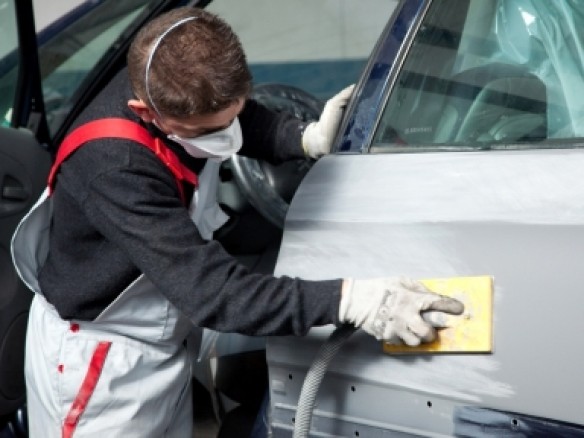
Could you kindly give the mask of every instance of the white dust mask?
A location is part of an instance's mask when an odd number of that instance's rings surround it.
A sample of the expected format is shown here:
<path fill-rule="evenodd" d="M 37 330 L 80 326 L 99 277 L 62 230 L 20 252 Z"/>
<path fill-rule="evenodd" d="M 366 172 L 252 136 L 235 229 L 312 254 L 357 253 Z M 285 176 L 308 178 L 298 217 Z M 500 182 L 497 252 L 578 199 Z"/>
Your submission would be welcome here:
<path fill-rule="evenodd" d="M 169 139 L 181 145 L 186 151 L 190 155 L 196 158 L 213 158 L 222 160 L 226 160 L 239 151 L 243 142 L 241 129 L 237 116 L 230 125 L 225 129 L 208 134 L 192 138 L 183 138 L 173 134 L 168 135 Z"/>

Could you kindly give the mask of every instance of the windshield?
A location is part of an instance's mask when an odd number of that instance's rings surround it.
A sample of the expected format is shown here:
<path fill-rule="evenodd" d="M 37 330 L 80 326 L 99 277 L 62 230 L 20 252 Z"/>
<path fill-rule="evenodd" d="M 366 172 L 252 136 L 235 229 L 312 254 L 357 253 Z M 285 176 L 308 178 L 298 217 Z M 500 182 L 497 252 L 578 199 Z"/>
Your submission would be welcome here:
<path fill-rule="evenodd" d="M 584 25 L 584 4 L 575 0 L 434 0 L 415 37 L 378 124 L 372 144 L 372 152 L 412 151 L 425 149 L 558 147 L 575 146 L 574 139 L 584 137 L 584 109 L 581 103 L 584 87 L 584 43 L 581 29 Z"/>

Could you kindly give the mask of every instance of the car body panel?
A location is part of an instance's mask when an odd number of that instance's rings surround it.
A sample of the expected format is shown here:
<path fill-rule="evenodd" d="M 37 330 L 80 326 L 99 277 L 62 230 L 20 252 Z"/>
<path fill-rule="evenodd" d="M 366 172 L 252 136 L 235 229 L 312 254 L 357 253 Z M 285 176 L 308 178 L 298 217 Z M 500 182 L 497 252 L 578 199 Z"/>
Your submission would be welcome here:
<path fill-rule="evenodd" d="M 584 183 L 580 177 L 584 159 L 584 150 L 541 150 L 523 151 L 329 156 L 319 160 L 301 184 L 289 210 L 276 273 L 315 279 L 354 277 L 365 278 L 404 275 L 419 279 L 462 276 L 487 275 L 494 277 L 494 353 L 391 356 L 384 354 L 380 343 L 361 332 L 353 336 L 337 355 L 321 388 L 315 417 L 333 417 L 357 426 L 376 423 L 383 429 L 418 428 L 426 433 L 453 434 L 455 407 L 475 406 L 583 424 L 584 382 L 581 353 L 573 338 L 584 329 L 581 315 L 584 278 L 578 255 L 584 245 L 584 200 Z M 303 375 L 332 328 L 316 329 L 305 338 L 269 338 L 267 351 L 275 412 L 294 407 Z"/>

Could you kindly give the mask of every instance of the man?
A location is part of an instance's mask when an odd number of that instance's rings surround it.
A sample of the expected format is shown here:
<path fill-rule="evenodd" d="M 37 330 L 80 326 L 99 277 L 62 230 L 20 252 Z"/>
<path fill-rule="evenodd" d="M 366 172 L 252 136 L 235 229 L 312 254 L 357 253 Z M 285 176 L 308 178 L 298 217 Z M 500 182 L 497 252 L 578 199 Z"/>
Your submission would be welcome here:
<path fill-rule="evenodd" d="M 252 335 L 302 335 L 316 325 L 351 323 L 380 339 L 414 345 L 434 339 L 434 328 L 421 318 L 422 310 L 462 313 L 461 302 L 436 295 L 412 280 L 391 278 L 370 280 L 342 279 L 311 281 L 250 273 L 212 240 L 212 233 L 226 221 L 213 199 L 219 162 L 238 152 L 275 163 L 308 155 L 314 158 L 328 152 L 350 89 L 329 100 L 319 121 L 307 126 L 290 116 L 273 114 L 250 99 L 251 78 L 241 45 L 229 26 L 217 17 L 196 8 L 183 7 L 152 20 L 137 36 L 128 53 L 128 70 L 123 70 L 81 115 L 59 151 L 47 191 L 16 232 L 13 242 L 14 260 L 23 280 L 36 292 L 30 314 L 26 355 L 27 393 L 31 436 L 172 436 L 189 437 L 192 433 L 189 360 L 184 341 L 192 325 Z M 101 133 L 99 119 L 116 119 Z"/>

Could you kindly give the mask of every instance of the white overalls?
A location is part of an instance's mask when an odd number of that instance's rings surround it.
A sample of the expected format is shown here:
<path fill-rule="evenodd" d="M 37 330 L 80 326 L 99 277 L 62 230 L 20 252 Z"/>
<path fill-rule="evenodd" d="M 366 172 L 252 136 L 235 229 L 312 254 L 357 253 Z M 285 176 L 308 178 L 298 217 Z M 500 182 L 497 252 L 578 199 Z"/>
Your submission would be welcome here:
<path fill-rule="evenodd" d="M 191 437 L 193 428 L 190 357 L 186 350 L 185 341 L 192 327 L 189 321 L 142 275 L 128 287 L 93 321 L 66 321 L 60 318 L 53 306 L 46 301 L 39 287 L 37 275 L 47 256 L 52 209 L 48 187 L 35 205 L 19 225 L 12 240 L 12 253 L 16 268 L 22 279 L 35 294 L 30 311 L 27 335 L 25 368 L 30 436 L 34 438 L 70 437 L 75 436 L 107 438 L 114 437 Z M 208 208 L 190 209 L 193 219 L 209 234 L 225 222 L 226 216 L 220 211 L 215 199 L 218 163 L 209 161 L 199 178 L 198 205 Z"/>

